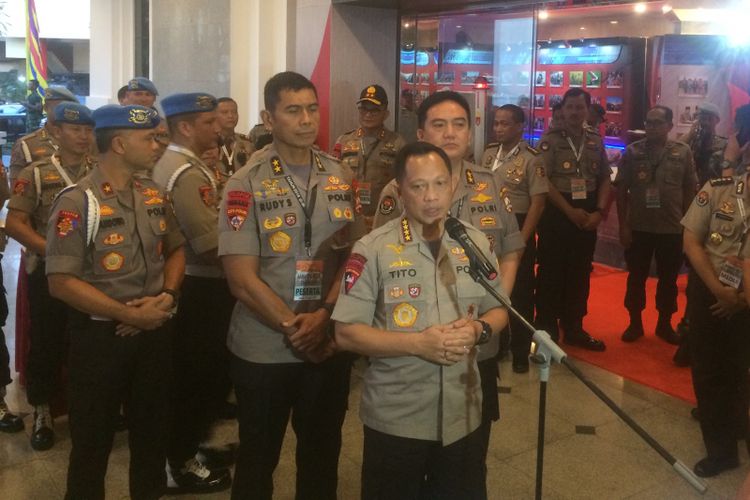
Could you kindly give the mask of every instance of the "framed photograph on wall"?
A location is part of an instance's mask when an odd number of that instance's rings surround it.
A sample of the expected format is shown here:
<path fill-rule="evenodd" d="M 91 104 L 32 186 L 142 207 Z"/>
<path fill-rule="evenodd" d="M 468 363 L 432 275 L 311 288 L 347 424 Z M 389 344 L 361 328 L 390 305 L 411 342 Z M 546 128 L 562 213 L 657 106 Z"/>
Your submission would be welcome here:
<path fill-rule="evenodd" d="M 597 70 L 592 71 L 586 71 L 586 88 L 601 88 L 601 71 Z"/>
<path fill-rule="evenodd" d="M 569 87 L 582 87 L 584 78 L 584 71 L 569 71 Z"/>
<path fill-rule="evenodd" d="M 546 86 L 546 71 L 536 71 L 535 76 L 535 86 L 539 87 L 543 87 Z"/>
<path fill-rule="evenodd" d="M 606 103 L 605 108 L 608 113 L 613 113 L 618 114 L 622 112 L 623 99 L 621 97 L 611 96 L 606 96 Z"/>
<path fill-rule="evenodd" d="M 618 70 L 616 71 L 611 71 L 607 72 L 606 76 L 605 83 L 606 88 L 623 88 L 623 70 Z"/>
<path fill-rule="evenodd" d="M 563 96 L 559 94 L 554 94 L 549 96 L 549 107 L 551 111 L 554 107 L 562 102 L 562 98 Z"/>
<path fill-rule="evenodd" d="M 550 87 L 562 87 L 564 78 L 563 71 L 554 71 L 550 73 L 550 79 L 549 83 Z"/>
<path fill-rule="evenodd" d="M 543 94 L 535 94 L 534 97 L 534 108 L 537 109 L 544 109 L 545 105 L 545 95 Z"/>

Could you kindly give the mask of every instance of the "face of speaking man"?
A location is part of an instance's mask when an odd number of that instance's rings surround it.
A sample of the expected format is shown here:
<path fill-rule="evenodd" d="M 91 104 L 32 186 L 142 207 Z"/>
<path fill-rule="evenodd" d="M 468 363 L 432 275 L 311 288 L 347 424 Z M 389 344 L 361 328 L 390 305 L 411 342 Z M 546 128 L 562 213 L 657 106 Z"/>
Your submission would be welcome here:
<path fill-rule="evenodd" d="M 405 212 L 412 219 L 425 227 L 434 227 L 443 222 L 451 206 L 454 184 L 450 171 L 444 160 L 435 151 L 427 154 L 411 156 L 406 160 L 403 178 L 398 180 L 399 192 Z"/>

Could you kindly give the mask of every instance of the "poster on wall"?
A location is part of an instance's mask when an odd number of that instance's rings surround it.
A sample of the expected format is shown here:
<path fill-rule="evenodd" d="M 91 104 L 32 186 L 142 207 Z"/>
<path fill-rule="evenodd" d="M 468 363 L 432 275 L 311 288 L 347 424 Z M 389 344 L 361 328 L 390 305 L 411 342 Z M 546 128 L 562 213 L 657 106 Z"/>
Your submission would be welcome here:
<path fill-rule="evenodd" d="M 535 86 L 539 87 L 543 87 L 546 86 L 546 71 L 536 71 L 535 78 Z"/>
<path fill-rule="evenodd" d="M 550 73 L 550 87 L 562 87 L 563 85 L 563 71 L 554 71 Z"/>
<path fill-rule="evenodd" d="M 698 76 L 695 77 L 683 75 L 677 82 L 677 95 L 681 97 L 705 97 L 708 93 L 708 80 Z"/>
<path fill-rule="evenodd" d="M 605 82 L 606 88 L 614 89 L 623 87 L 623 83 L 624 77 L 622 69 L 615 71 L 611 71 L 607 72 L 606 80 Z"/>
<path fill-rule="evenodd" d="M 552 94 L 554 95 L 550 95 L 549 102 L 549 106 L 550 110 L 553 110 L 555 106 L 559 105 L 563 102 L 562 101 L 563 96 L 560 94 Z"/>
<path fill-rule="evenodd" d="M 586 71 L 586 88 L 600 88 L 601 84 L 601 71 L 598 70 L 594 71 Z"/>
<path fill-rule="evenodd" d="M 617 114 L 622 113 L 623 98 L 614 96 L 606 96 L 606 103 L 605 108 L 608 113 L 612 113 Z"/>
<path fill-rule="evenodd" d="M 544 109 L 545 105 L 545 95 L 543 94 L 535 94 L 534 97 L 534 108 L 537 109 Z"/>
<path fill-rule="evenodd" d="M 584 76 L 583 71 L 569 71 L 569 87 L 583 87 L 583 82 Z"/>

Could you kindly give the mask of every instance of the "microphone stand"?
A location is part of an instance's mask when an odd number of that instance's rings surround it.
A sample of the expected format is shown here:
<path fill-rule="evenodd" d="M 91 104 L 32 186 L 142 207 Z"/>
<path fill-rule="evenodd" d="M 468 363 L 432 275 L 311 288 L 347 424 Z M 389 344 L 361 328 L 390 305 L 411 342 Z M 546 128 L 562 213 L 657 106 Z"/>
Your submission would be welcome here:
<path fill-rule="evenodd" d="M 690 468 L 673 456 L 610 398 L 593 382 L 588 379 L 579 369 L 568 360 L 567 355 L 551 338 L 547 332 L 535 328 L 496 291 L 483 277 L 478 270 L 475 259 L 470 258 L 469 275 L 478 283 L 512 314 L 532 335 L 532 339 L 536 345 L 536 352 L 532 359 L 538 366 L 540 371 L 540 381 L 536 476 L 536 485 L 535 496 L 536 500 L 541 500 L 542 494 L 545 425 L 547 383 L 549 379 L 550 367 L 552 361 L 559 363 L 567 368 L 603 402 L 649 445 L 671 465 L 674 470 L 694 488 L 703 495 L 707 490 L 707 486 L 704 481 L 697 477 Z"/>

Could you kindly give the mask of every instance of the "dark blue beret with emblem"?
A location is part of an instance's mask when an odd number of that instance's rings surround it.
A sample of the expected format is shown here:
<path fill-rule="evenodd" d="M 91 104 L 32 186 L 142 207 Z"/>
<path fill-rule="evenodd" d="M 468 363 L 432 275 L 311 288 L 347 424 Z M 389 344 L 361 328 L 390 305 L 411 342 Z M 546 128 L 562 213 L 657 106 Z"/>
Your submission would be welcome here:
<path fill-rule="evenodd" d="M 156 111 L 147 107 L 136 105 L 123 106 L 113 104 L 100 107 L 93 112 L 93 116 L 96 130 L 107 129 L 152 129 L 158 126 L 160 119 Z"/>
<path fill-rule="evenodd" d="M 155 85 L 152 81 L 144 77 L 136 77 L 130 80 L 129 80 L 126 86 L 126 90 L 129 91 L 141 90 L 150 92 L 155 95 L 159 95 Z"/>
<path fill-rule="evenodd" d="M 49 101 L 52 100 L 68 101 L 77 103 L 79 101 L 72 92 L 65 87 L 59 86 L 50 86 L 44 91 L 45 95 L 45 100 Z"/>
<path fill-rule="evenodd" d="M 64 123 L 78 125 L 95 125 L 91 110 L 87 107 L 78 103 L 64 102 L 56 106 L 54 110 L 54 123 L 59 124 Z"/>
<path fill-rule="evenodd" d="M 216 107 L 217 101 L 215 97 L 209 94 L 200 92 L 194 93 L 183 93 L 173 94 L 165 98 L 160 102 L 165 115 L 168 118 L 178 115 L 213 111 Z"/>

